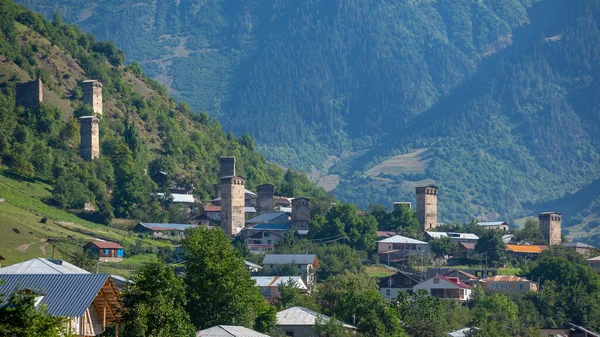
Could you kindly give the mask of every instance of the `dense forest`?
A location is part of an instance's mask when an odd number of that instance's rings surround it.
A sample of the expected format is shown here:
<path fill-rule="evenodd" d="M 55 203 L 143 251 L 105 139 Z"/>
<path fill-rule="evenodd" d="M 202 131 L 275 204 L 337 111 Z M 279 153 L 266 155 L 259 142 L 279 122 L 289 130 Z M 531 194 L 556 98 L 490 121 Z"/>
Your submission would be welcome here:
<path fill-rule="evenodd" d="M 599 44 L 598 1 L 541 0 L 439 1 L 382 1 L 374 3 L 347 0 L 329 1 L 177 1 L 74 1 L 18 0 L 50 17 L 59 11 L 67 22 L 73 22 L 102 39 L 111 39 L 154 78 L 166 84 L 176 97 L 184 97 L 197 111 L 205 110 L 237 135 L 246 132 L 257 138 L 257 149 L 285 166 L 301 168 L 320 167 L 330 154 L 338 159 L 331 168 L 324 168 L 340 182 L 330 187 L 339 198 L 365 207 L 370 203 L 390 204 L 397 200 L 414 200 L 414 185 L 433 182 L 440 185 L 440 215 L 444 221 L 465 221 L 473 217 L 510 220 L 552 208 L 563 212 L 570 225 L 596 226 L 596 195 L 583 198 L 577 192 L 598 178 L 598 72 Z M 369 170 L 397 155 L 410 154 L 424 148 L 429 158 L 422 169 L 414 171 L 399 166 L 387 173 L 369 174 Z M 563 210 L 559 201 L 567 199 L 579 206 Z"/>
<path fill-rule="evenodd" d="M 279 192 L 292 196 L 327 197 L 324 191 L 309 181 L 306 174 L 281 168 L 266 161 L 265 157 L 255 151 L 254 140 L 247 135 L 236 137 L 223 131 L 220 124 L 205 113 L 192 113 L 188 105 L 170 97 L 166 88 L 144 75 L 137 63 L 124 65 L 124 53 L 109 42 L 98 42 L 93 35 L 84 33 L 76 26 L 63 24 L 59 14 L 51 21 L 8 0 L 1 0 L 0 5 L 0 158 L 2 172 L 17 179 L 34 179 L 50 183 L 53 189 L 51 198 L 45 202 L 64 209 L 81 210 L 88 202 L 98 210 L 88 217 L 107 224 L 114 216 L 160 222 L 181 221 L 185 213 L 157 194 L 175 186 L 193 190 L 199 201 L 215 198 L 219 155 L 235 155 L 238 159 L 238 172 L 247 178 L 248 189 L 267 182 L 275 184 Z M 81 80 L 99 79 L 103 84 L 104 113 L 100 120 L 101 157 L 87 163 L 79 155 L 79 123 L 76 117 L 94 114 L 89 106 L 82 104 Z M 38 77 L 44 82 L 44 101 L 38 109 L 26 109 L 15 105 L 15 84 Z"/>

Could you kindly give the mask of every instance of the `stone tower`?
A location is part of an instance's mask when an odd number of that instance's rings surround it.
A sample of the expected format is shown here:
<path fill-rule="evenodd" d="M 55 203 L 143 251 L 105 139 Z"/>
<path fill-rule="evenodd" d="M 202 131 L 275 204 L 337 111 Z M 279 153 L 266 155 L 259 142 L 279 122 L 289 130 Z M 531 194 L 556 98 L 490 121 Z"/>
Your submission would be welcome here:
<path fill-rule="evenodd" d="M 235 175 L 235 157 L 220 157 L 221 166 L 220 173 L 221 174 L 220 183 L 221 211 L 221 225 L 225 233 L 231 235 L 237 235 L 245 225 L 245 182 L 244 178 Z"/>
<path fill-rule="evenodd" d="M 560 244 L 562 240 L 561 236 L 561 232 L 562 214 L 555 212 L 546 212 L 539 214 L 540 230 L 544 238 L 548 243 L 550 245 Z"/>
<path fill-rule="evenodd" d="M 296 230 L 298 234 L 307 234 L 309 229 L 309 223 L 311 219 L 310 214 L 310 199 L 306 198 L 293 198 L 292 201 L 292 213 L 291 217 L 292 219 L 292 224 Z"/>
<path fill-rule="evenodd" d="M 437 227 L 437 202 L 438 186 L 429 185 L 431 186 L 420 187 L 416 187 L 416 210 L 417 216 L 423 230 L 428 231 Z"/>
<path fill-rule="evenodd" d="M 221 157 L 220 158 L 220 175 L 219 175 L 221 178 L 235 176 L 236 172 L 236 158 L 232 156 L 223 156 Z"/>
<path fill-rule="evenodd" d="M 81 155 L 83 159 L 89 161 L 95 158 L 99 158 L 100 154 L 99 135 L 99 119 L 94 116 L 84 116 L 80 118 L 80 134 L 81 142 L 80 147 Z"/>
<path fill-rule="evenodd" d="M 43 85 L 41 79 L 38 79 L 23 83 L 16 84 L 16 106 L 22 106 L 27 109 L 35 110 L 35 109 L 39 108 L 41 102 L 43 102 Z"/>
<path fill-rule="evenodd" d="M 102 83 L 96 80 L 87 80 L 82 82 L 83 88 L 83 100 L 84 104 L 90 105 L 93 110 L 95 115 L 101 116 L 103 112 L 102 97 Z"/>
<path fill-rule="evenodd" d="M 274 208 L 274 201 L 273 197 L 274 193 L 274 186 L 271 184 L 265 184 L 257 186 L 257 213 L 260 214 L 269 213 L 273 212 Z"/>

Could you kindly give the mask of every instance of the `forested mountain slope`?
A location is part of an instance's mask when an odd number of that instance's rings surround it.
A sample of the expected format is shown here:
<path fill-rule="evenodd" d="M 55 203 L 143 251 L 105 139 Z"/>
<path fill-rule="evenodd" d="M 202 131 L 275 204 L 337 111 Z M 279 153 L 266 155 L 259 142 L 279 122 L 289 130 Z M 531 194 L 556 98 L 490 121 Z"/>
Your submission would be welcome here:
<path fill-rule="evenodd" d="M 165 200 L 158 199 L 155 192 L 164 192 L 168 187 L 177 186 L 192 189 L 198 200 L 207 200 L 215 197 L 215 186 L 218 182 L 218 158 L 222 155 L 235 155 L 238 159 L 238 172 L 247 178 L 247 188 L 268 182 L 275 184 L 279 192 L 289 195 L 325 195 L 304 174 L 269 164 L 263 156 L 255 151 L 253 139 L 246 135 L 238 138 L 223 132 L 219 123 L 204 113 L 192 113 L 188 105 L 170 97 L 165 87 L 147 78 L 136 64 L 125 66 L 123 53 L 110 42 L 97 42 L 93 35 L 83 33 L 75 26 L 62 24 L 59 20 L 53 23 L 9 0 L 0 0 L 0 165 L 0 172 L 9 178 L 45 182 L 52 191 L 52 196 L 46 199 L 46 203 L 62 209 L 81 210 L 85 203 L 91 203 L 97 210 L 90 219 L 108 224 L 114 216 L 155 222 L 180 221 L 185 214 Z M 103 84 L 103 114 L 100 120 L 100 158 L 89 162 L 82 160 L 79 154 L 80 145 L 78 116 L 94 114 L 89 106 L 83 105 L 81 82 L 86 79 L 99 79 Z M 37 77 L 42 79 L 44 87 L 44 104 L 33 110 L 15 106 L 15 84 Z"/>
<path fill-rule="evenodd" d="M 327 178 L 338 197 L 364 206 L 368 203 L 413 200 L 415 184 L 434 183 L 441 185 L 440 214 L 443 221 L 464 220 L 472 217 L 513 219 L 543 210 L 563 210 L 555 201 L 567 199 L 578 207 L 570 207 L 566 218 L 576 215 L 576 224 L 596 221 L 591 195 L 581 200 L 579 190 L 598 178 L 599 78 L 598 0 L 574 1 L 561 0 L 417 1 L 258 1 L 140 0 L 123 3 L 112 0 L 51 2 L 44 0 L 18 0 L 50 17 L 56 12 L 103 38 L 112 38 L 134 59 L 181 97 L 188 97 L 192 105 L 217 117 L 227 130 L 255 135 L 262 150 L 285 165 L 318 165 L 331 153 L 339 159 Z"/>

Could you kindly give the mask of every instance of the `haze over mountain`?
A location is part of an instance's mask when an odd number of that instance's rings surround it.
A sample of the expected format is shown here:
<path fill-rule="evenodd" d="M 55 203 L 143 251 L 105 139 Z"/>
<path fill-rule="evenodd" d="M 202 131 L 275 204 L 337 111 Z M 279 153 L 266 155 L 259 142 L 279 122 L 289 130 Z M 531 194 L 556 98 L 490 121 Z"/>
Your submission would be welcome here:
<path fill-rule="evenodd" d="M 58 10 L 66 22 L 74 22 L 101 39 L 111 39 L 124 50 L 129 60 L 136 60 L 152 77 L 166 84 L 175 96 L 187 100 L 197 110 L 206 110 L 237 135 L 246 132 L 256 138 L 263 153 L 285 166 L 320 169 L 312 172 L 340 198 L 363 206 L 377 202 L 388 204 L 395 200 L 414 200 L 414 185 L 433 183 L 441 185 L 440 212 L 443 221 L 467 220 L 472 217 L 513 219 L 544 210 L 562 211 L 581 235 L 598 224 L 595 216 L 598 193 L 590 186 L 600 176 L 599 129 L 600 1 L 529 0 L 355 1 L 281 1 L 199 0 L 75 1 L 19 0 L 23 4 L 50 17 Z"/>

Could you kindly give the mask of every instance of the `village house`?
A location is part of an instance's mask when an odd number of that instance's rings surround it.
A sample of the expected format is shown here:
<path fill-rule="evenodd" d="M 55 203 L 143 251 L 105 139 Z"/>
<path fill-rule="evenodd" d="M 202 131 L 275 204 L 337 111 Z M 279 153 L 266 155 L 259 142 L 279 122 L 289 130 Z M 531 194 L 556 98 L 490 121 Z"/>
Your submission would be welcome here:
<path fill-rule="evenodd" d="M 396 232 L 390 231 L 377 231 L 377 240 L 380 240 L 392 237 L 396 235 Z"/>
<path fill-rule="evenodd" d="M 313 330 L 316 324 L 318 319 L 324 322 L 328 321 L 332 318 L 302 307 L 291 307 L 277 313 L 276 316 L 276 326 L 282 330 L 286 336 L 295 337 L 316 337 L 320 336 Z M 338 322 L 346 329 L 350 331 L 356 331 L 356 327 L 342 322 Z"/>
<path fill-rule="evenodd" d="M 452 299 L 461 302 L 465 302 L 471 297 L 472 291 L 472 287 L 462 282 L 457 277 L 435 276 L 418 284 L 413 287 L 413 292 L 420 290 L 426 290 L 434 297 Z"/>
<path fill-rule="evenodd" d="M 587 264 L 595 271 L 599 274 L 600 274 L 600 256 L 596 256 L 598 257 L 591 258 L 586 260 Z"/>
<path fill-rule="evenodd" d="M 287 212 L 277 212 L 275 213 L 265 213 L 257 216 L 246 221 L 247 225 L 257 224 L 274 223 L 282 224 L 286 223 L 290 223 L 291 219 L 291 214 Z"/>
<path fill-rule="evenodd" d="M 452 270 L 441 275 L 448 277 L 458 278 L 460 282 L 464 283 L 468 285 L 473 286 L 479 279 L 477 276 L 462 270 Z"/>
<path fill-rule="evenodd" d="M 218 325 L 213 327 L 198 331 L 195 337 L 271 337 L 266 335 L 242 326 Z"/>
<path fill-rule="evenodd" d="M 581 326 L 576 325 L 571 323 L 567 323 L 567 327 L 561 328 L 540 328 L 540 336 L 543 337 L 600 337 L 600 334 L 595 333 Z"/>
<path fill-rule="evenodd" d="M 470 233 L 461 233 L 443 232 L 439 232 L 427 231 L 426 233 L 429 238 L 432 239 L 450 238 L 457 242 L 472 243 L 476 244 L 479 238 L 477 235 Z"/>
<path fill-rule="evenodd" d="M 503 221 L 499 221 L 495 222 L 478 222 L 476 225 L 483 229 L 489 230 L 493 230 L 508 231 L 510 226 L 507 222 Z"/>
<path fill-rule="evenodd" d="M 460 257 L 464 257 L 466 258 L 470 257 L 475 254 L 475 250 L 476 244 L 474 243 L 463 242 L 459 242 L 458 245 L 458 254 Z"/>
<path fill-rule="evenodd" d="M 44 303 L 49 314 L 56 317 L 63 317 L 69 319 L 64 328 L 64 334 L 73 334 L 79 337 L 96 336 L 101 334 L 106 330 L 106 326 L 112 324 L 118 324 L 121 313 L 123 309 L 119 300 L 119 292 L 108 274 L 1 274 L 0 279 L 0 293 L 5 295 L 3 304 L 16 292 L 35 296 L 36 307 Z"/>
<path fill-rule="evenodd" d="M 98 260 L 106 262 L 122 262 L 124 255 L 124 248 L 117 243 L 104 241 L 93 241 L 83 246 L 83 251 L 90 252 L 95 255 L 98 256 Z"/>
<path fill-rule="evenodd" d="M 399 262 L 399 260 L 405 259 L 410 255 L 426 255 L 430 253 L 430 248 L 429 243 L 414 239 L 398 235 L 385 239 L 377 241 L 378 253 L 381 262 L 385 264 Z"/>
<path fill-rule="evenodd" d="M 411 294 L 414 286 L 419 283 L 423 281 L 423 277 L 417 274 L 401 271 L 397 271 L 395 274 L 388 277 L 380 278 L 378 282 L 379 289 L 384 298 L 392 300 L 398 297 L 399 292 L 403 291 Z"/>
<path fill-rule="evenodd" d="M 146 223 L 140 222 L 133 228 L 133 232 L 147 234 L 151 236 L 156 239 L 181 239 L 185 237 L 185 231 L 188 229 L 197 227 L 197 225 L 187 224 L 158 223 Z"/>
<path fill-rule="evenodd" d="M 507 244 L 505 249 L 508 256 L 518 259 L 534 259 L 538 257 L 541 252 L 548 249 L 548 247 L 544 245 L 521 245 Z"/>
<path fill-rule="evenodd" d="M 599 249 L 591 245 L 585 243 L 579 242 L 565 242 L 567 243 L 562 243 L 563 246 L 585 256 L 590 256 L 597 255 L 600 251 Z"/>
<path fill-rule="evenodd" d="M 263 224 L 259 224 L 252 226 L 248 226 L 242 229 L 240 236 L 245 244 L 253 254 L 260 254 L 272 250 L 277 243 L 283 241 L 285 235 L 291 228 L 291 224 L 284 224 L 267 223 Z"/>
<path fill-rule="evenodd" d="M 192 194 L 172 193 L 169 195 L 165 195 L 165 193 L 156 193 L 161 198 L 166 198 L 170 196 L 171 202 L 176 205 L 183 207 L 187 213 L 191 213 L 194 209 L 196 202 Z"/>
<path fill-rule="evenodd" d="M 303 280 L 311 292 L 316 284 L 316 269 L 320 266 L 316 254 L 266 254 L 262 262 L 263 268 L 275 271 L 285 267 L 293 267 L 298 275 L 302 276 Z"/>
<path fill-rule="evenodd" d="M 518 293 L 523 293 L 529 291 L 537 291 L 538 287 L 537 283 L 533 282 L 521 277 L 510 275 L 494 276 L 485 278 L 479 281 L 483 288 L 487 292 L 496 292 L 500 291 Z"/>
<path fill-rule="evenodd" d="M 279 286 L 292 285 L 297 289 L 309 291 L 306 285 L 300 276 L 253 276 L 252 278 L 260 289 L 262 294 L 265 299 L 278 298 L 281 296 L 279 290 Z"/>
<path fill-rule="evenodd" d="M 252 263 L 248 261 L 244 261 L 245 264 L 248 271 L 248 272 L 253 273 L 257 272 L 263 269 L 262 267 L 256 264 Z"/>

